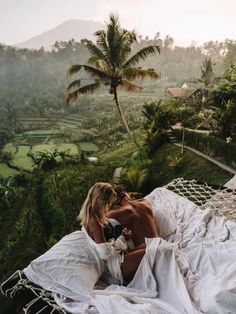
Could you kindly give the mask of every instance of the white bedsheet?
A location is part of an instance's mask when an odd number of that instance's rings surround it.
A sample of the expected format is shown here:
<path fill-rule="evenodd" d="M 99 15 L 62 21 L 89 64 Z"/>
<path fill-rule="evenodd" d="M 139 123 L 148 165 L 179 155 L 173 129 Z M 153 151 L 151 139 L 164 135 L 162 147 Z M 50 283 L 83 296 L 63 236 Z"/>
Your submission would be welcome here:
<path fill-rule="evenodd" d="M 51 262 L 50 254 L 53 253 L 53 248 L 47 252 L 46 259 L 41 257 L 41 264 L 43 268 L 40 273 L 33 261 L 25 271 L 26 275 L 32 280 L 46 288 L 53 286 L 56 301 L 68 311 L 75 314 L 84 313 L 99 313 L 103 314 L 114 313 L 129 314 L 133 313 L 152 314 L 180 314 L 184 313 L 191 314 L 201 313 L 216 314 L 236 313 L 236 224 L 228 221 L 223 217 L 212 217 L 210 210 L 202 211 L 192 202 L 164 188 L 158 188 L 146 197 L 152 202 L 160 233 L 166 236 L 164 240 L 160 237 L 153 239 L 147 239 L 147 246 L 146 253 L 131 283 L 126 287 L 113 284 L 104 289 L 104 283 L 99 290 L 97 285 L 94 289 L 81 289 L 80 283 L 70 270 L 75 269 L 80 261 L 77 243 L 88 246 L 82 231 L 72 233 L 61 240 L 57 250 L 57 262 L 58 267 L 63 254 L 63 250 L 70 250 L 69 256 L 72 257 L 63 270 L 63 282 L 58 283 L 58 276 L 54 276 L 53 262 L 55 266 L 55 255 Z M 94 255 L 92 262 L 97 260 L 99 275 L 103 267 L 102 262 L 92 249 Z M 66 303 L 58 296 L 57 292 L 73 299 Z M 159 225 L 158 216 L 163 223 Z M 70 240 L 75 244 L 68 246 Z"/>

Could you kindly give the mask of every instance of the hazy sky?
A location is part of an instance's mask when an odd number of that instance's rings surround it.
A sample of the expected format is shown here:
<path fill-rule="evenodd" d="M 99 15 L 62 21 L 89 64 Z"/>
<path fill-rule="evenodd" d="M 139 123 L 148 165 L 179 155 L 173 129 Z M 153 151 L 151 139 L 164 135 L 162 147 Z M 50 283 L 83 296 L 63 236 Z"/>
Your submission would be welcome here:
<path fill-rule="evenodd" d="M 127 0 L 0 0 L 0 42 L 7 44 L 12 44 L 21 42 L 50 29 L 69 19 L 76 19 L 91 20 L 103 22 L 107 19 L 111 11 L 119 14 L 122 26 L 131 29 L 135 29 L 139 34 L 153 36 L 158 32 L 163 36 L 168 34 L 175 38 L 177 43 L 181 44 L 185 44 L 189 43 L 193 40 L 200 44 L 206 41 L 213 40 L 236 39 L 236 0 Z"/>

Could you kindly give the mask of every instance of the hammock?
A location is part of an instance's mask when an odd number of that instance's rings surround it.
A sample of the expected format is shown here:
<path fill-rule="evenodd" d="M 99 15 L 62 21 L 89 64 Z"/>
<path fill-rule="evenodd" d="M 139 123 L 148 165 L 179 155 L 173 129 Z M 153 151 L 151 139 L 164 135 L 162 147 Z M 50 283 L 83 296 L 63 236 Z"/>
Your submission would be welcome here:
<path fill-rule="evenodd" d="M 13 300 L 23 308 L 23 312 L 30 314 L 36 313 L 45 314 L 68 314 L 65 310 L 57 305 L 51 293 L 50 292 L 35 284 L 28 279 L 27 278 L 22 271 L 17 270 L 16 272 L 9 277 L 6 281 L 2 283 L 0 289 L 1 289 L 1 293 L 12 300 Z"/>
<path fill-rule="evenodd" d="M 236 221 L 236 190 L 232 190 L 224 187 L 214 186 L 194 180 L 186 180 L 182 178 L 177 178 L 166 185 L 165 188 L 179 195 L 188 199 L 198 205 L 202 210 L 209 209 L 216 215 L 222 215 L 233 221 Z M 31 282 L 27 278 L 22 271 L 17 270 L 14 274 L 1 284 L 1 293 L 23 307 L 24 313 L 29 314 L 37 313 L 40 314 L 64 314 L 69 313 L 57 305 L 53 297 L 52 293 Z"/>
<path fill-rule="evenodd" d="M 164 187 L 170 190 L 181 196 L 185 197 L 196 204 L 203 210 L 207 208 L 211 210 L 216 216 L 225 216 L 230 220 L 236 222 L 236 190 L 233 190 L 226 187 L 221 187 L 199 182 L 195 180 L 186 180 L 182 178 L 177 178 L 170 182 Z"/>

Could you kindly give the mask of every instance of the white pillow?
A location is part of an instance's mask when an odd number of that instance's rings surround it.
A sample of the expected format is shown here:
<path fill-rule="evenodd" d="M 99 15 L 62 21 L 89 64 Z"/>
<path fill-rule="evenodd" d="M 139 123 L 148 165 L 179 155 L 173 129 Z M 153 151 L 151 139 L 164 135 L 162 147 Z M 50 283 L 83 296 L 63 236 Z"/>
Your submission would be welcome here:
<path fill-rule="evenodd" d="M 80 295 L 85 295 L 94 288 L 95 285 L 104 270 L 105 263 L 98 255 L 94 247 L 89 242 L 86 234 L 81 231 L 76 231 L 62 238 L 60 241 L 44 254 L 32 261 L 28 267 L 24 269 L 25 275 L 32 281 L 47 290 L 62 294 L 69 298 L 75 299 Z"/>
<path fill-rule="evenodd" d="M 168 189 L 162 188 L 157 188 L 147 196 L 145 198 L 151 203 L 152 207 L 158 234 L 160 237 L 165 238 L 172 234 L 176 232 L 176 225 L 175 221 L 173 217 L 173 209 L 174 201 L 172 197 L 170 197 L 173 192 L 166 190 Z"/>

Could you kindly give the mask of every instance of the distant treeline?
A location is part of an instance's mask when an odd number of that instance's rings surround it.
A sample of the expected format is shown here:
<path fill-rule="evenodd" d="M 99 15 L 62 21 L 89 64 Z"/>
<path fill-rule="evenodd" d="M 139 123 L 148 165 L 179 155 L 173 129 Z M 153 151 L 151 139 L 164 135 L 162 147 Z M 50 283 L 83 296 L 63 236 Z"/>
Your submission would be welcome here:
<path fill-rule="evenodd" d="M 70 65 L 78 63 L 82 64 L 87 62 L 89 54 L 82 41 L 78 42 L 71 40 L 67 42 L 56 42 L 52 51 L 36 50 L 20 49 L 0 44 L 0 107 L 5 106 L 12 106 L 18 110 L 27 112 L 28 115 L 36 116 L 40 116 L 40 112 L 44 114 L 46 108 L 59 109 L 63 107 L 65 103 L 65 91 L 70 79 L 67 76 L 67 71 Z M 172 86 L 180 86 L 194 78 L 199 77 L 203 60 L 206 55 L 213 58 L 215 64 L 214 71 L 216 75 L 220 75 L 228 66 L 236 61 L 236 41 L 232 40 L 226 40 L 223 42 L 217 42 L 209 41 L 199 48 L 193 45 L 189 47 L 182 47 L 174 46 L 174 39 L 167 35 L 163 40 L 158 33 L 154 39 L 144 38 L 139 38 L 137 42 L 133 47 L 134 52 L 145 46 L 155 44 L 159 45 L 161 49 L 161 54 L 150 57 L 140 65 L 149 68 L 153 68 L 161 73 L 161 80 L 156 82 L 145 81 L 141 83 L 145 92 L 152 92 L 161 87 Z M 86 74 L 80 73 L 82 78 L 87 79 Z"/>

